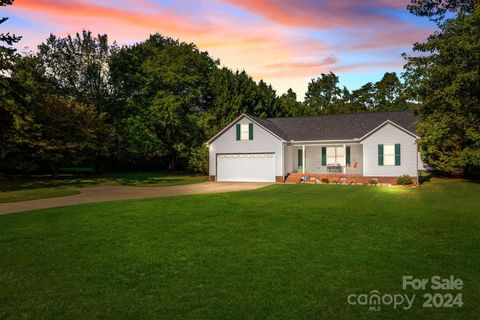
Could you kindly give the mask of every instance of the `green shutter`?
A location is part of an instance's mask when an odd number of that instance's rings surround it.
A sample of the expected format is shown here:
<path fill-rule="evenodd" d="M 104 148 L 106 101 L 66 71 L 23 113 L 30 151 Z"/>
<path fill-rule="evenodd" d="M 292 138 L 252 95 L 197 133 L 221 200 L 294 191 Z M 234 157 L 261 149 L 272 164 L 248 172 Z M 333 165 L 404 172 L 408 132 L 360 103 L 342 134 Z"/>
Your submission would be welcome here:
<path fill-rule="evenodd" d="M 395 144 L 395 164 L 396 166 L 400 166 L 401 163 L 401 159 L 400 144 Z"/>
<path fill-rule="evenodd" d="M 239 141 L 241 136 L 241 126 L 240 124 L 236 124 L 236 140 Z"/>
<path fill-rule="evenodd" d="M 378 147 L 378 164 L 379 166 L 383 166 L 384 165 L 384 161 L 383 156 L 384 158 L 383 144 L 379 144 Z"/>
<path fill-rule="evenodd" d="M 326 166 L 326 161 L 327 163 L 326 156 L 326 147 L 322 147 L 322 158 L 321 162 L 322 166 Z"/>
<path fill-rule="evenodd" d="M 253 123 L 249 123 L 249 140 L 253 140 Z"/>
<path fill-rule="evenodd" d="M 347 165 L 351 165 L 350 152 L 350 146 L 346 146 L 346 163 Z"/>

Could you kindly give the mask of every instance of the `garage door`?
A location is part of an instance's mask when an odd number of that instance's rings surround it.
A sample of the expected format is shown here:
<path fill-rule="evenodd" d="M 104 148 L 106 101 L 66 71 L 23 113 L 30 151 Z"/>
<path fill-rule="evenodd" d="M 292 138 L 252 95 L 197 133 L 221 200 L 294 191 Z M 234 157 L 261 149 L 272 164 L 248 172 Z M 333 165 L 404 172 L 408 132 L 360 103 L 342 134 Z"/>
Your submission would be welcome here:
<path fill-rule="evenodd" d="M 275 182 L 275 154 L 269 153 L 261 153 L 259 154 L 221 154 L 217 155 L 217 181 L 241 181 L 264 182 Z"/>

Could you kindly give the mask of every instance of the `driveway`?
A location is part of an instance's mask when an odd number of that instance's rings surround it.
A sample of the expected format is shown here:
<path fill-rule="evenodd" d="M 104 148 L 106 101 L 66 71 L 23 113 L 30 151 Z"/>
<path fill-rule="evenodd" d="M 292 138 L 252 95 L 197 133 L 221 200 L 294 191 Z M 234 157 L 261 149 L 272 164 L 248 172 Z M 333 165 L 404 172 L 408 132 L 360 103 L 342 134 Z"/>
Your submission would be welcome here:
<path fill-rule="evenodd" d="M 194 184 L 165 187 L 143 187 L 121 186 L 101 186 L 75 189 L 81 193 L 75 195 L 62 197 L 40 199 L 0 204 L 0 215 L 25 211 L 74 205 L 79 204 L 131 199 L 153 198 L 180 195 L 204 194 L 250 190 L 259 188 L 270 184 L 271 183 L 229 182 L 206 182 Z"/>

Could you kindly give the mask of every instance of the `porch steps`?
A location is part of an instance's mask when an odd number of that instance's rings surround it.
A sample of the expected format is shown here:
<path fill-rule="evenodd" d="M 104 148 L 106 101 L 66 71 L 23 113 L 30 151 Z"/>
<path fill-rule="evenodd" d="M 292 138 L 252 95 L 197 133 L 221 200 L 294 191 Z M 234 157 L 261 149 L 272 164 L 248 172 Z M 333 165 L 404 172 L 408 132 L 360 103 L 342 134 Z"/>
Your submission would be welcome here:
<path fill-rule="evenodd" d="M 299 183 L 301 182 L 302 174 L 290 173 L 285 180 L 285 182 L 290 183 Z"/>

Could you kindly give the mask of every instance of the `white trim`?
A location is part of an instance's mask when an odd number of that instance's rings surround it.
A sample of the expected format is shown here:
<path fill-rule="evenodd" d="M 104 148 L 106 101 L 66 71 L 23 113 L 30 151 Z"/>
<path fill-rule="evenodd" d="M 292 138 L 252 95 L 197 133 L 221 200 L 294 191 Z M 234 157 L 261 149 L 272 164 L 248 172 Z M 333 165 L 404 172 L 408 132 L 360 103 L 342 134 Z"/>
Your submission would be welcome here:
<path fill-rule="evenodd" d="M 285 140 L 269 130 L 265 127 L 250 117 L 246 114 L 242 114 L 234 120 L 223 129 L 211 138 L 204 144 L 207 145 L 207 146 L 213 142 L 214 141 L 235 124 L 244 117 L 248 118 L 251 121 L 256 124 L 269 133 L 278 139 L 283 142 L 285 142 Z"/>
<path fill-rule="evenodd" d="M 417 139 L 420 138 L 419 136 L 406 129 L 401 126 L 390 120 L 387 120 L 360 138 L 354 140 L 360 140 L 360 141 L 365 139 L 372 134 L 388 124 L 390 124 L 401 130 Z"/>
<path fill-rule="evenodd" d="M 302 148 L 302 172 L 304 175 L 305 171 L 306 164 L 305 153 L 305 145 L 303 145 Z"/>
<path fill-rule="evenodd" d="M 293 140 L 287 141 L 290 143 L 294 145 L 295 144 L 301 144 L 299 145 L 306 143 L 329 143 L 333 144 L 336 143 L 341 144 L 349 142 L 356 142 L 360 140 L 356 138 L 352 139 L 336 140 L 304 140 L 306 141 L 300 140 Z"/>
<path fill-rule="evenodd" d="M 326 146 L 340 146 L 346 143 L 338 142 L 325 142 L 323 143 L 317 143 L 305 144 L 307 147 Z M 357 142 L 349 142 L 345 144 L 352 145 L 361 145 L 361 142 L 355 141 Z M 299 147 L 303 145 L 304 144 L 295 143 L 296 144 L 291 144 L 287 146 L 294 147 Z"/>

